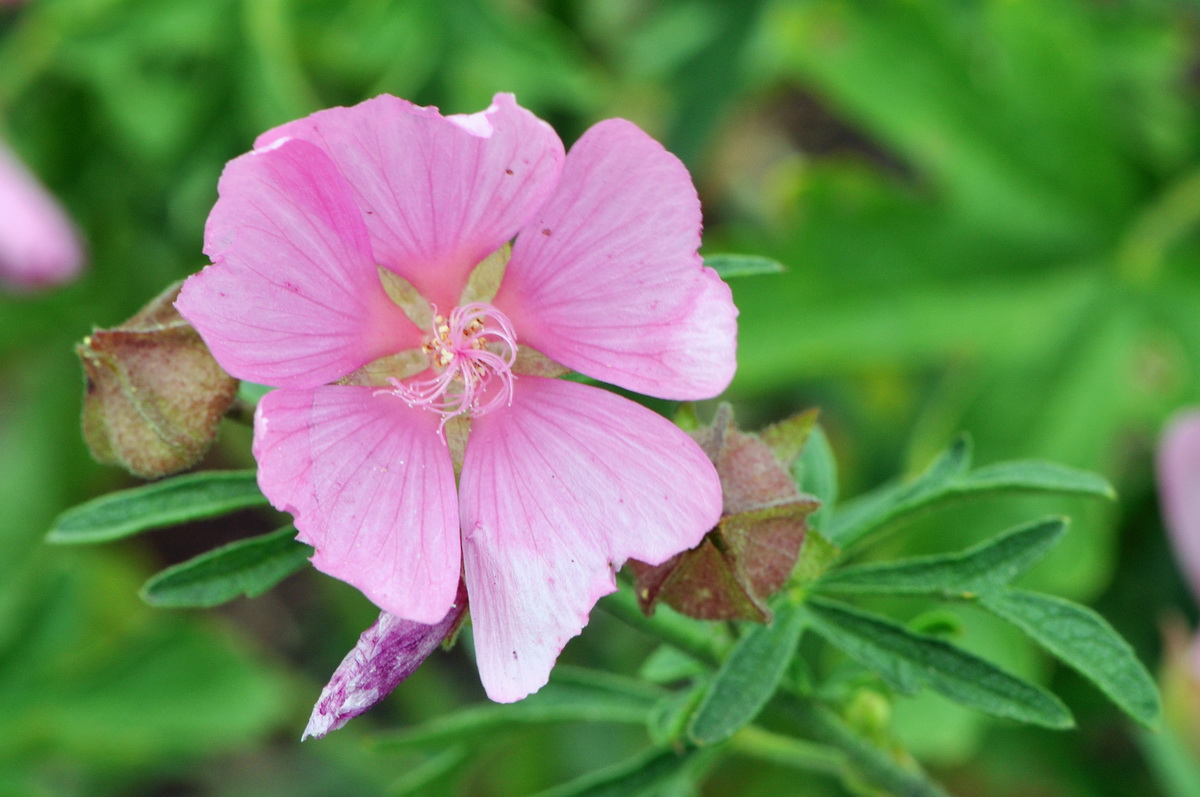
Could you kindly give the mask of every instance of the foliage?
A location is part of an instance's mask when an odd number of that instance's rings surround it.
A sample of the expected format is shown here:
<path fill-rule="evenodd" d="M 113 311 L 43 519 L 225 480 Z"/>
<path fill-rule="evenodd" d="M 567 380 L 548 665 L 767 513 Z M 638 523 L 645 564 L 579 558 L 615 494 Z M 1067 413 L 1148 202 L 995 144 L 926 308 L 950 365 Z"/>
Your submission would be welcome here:
<path fill-rule="evenodd" d="M 860 4 L 793 0 L 353 0 L 35 0 L 0 10 L 0 125 L 7 140 L 67 206 L 88 240 L 91 270 L 78 284 L 33 297 L 0 297 L 0 725 L 0 794 L 150 794 L 181 782 L 200 794 L 529 793 L 583 776 L 574 793 L 597 793 L 639 772 L 671 794 L 704 777 L 711 793 L 840 795 L 882 770 L 913 786 L 913 771 L 887 770 L 900 746 L 916 754 L 952 789 L 995 796 L 1029 785 L 1053 793 L 1151 794 L 1160 780 L 1181 795 L 1196 778 L 1175 736 L 1130 731 L 1115 705 L 1144 720 L 1152 715 L 1144 673 L 1086 605 L 1091 603 L 1153 668 L 1161 657 L 1156 619 L 1169 608 L 1195 616 L 1163 545 L 1147 472 L 1155 432 L 1165 413 L 1200 394 L 1200 283 L 1195 279 L 1200 186 L 1192 44 L 1197 12 L 1189 4 L 1063 0 Z M 475 110 L 506 89 L 572 139 L 598 118 L 628 116 L 652 132 L 692 168 L 706 205 L 705 258 L 731 276 L 740 315 L 740 373 L 728 398 L 750 427 L 819 404 L 823 420 L 792 472 L 823 504 L 796 574 L 794 625 L 710 628 L 662 610 L 640 621 L 627 591 L 612 597 L 564 659 L 589 668 L 657 676 L 661 689 L 629 677 L 593 701 L 629 718 L 598 726 L 557 707 L 544 722 L 505 719 L 439 747 L 360 748 L 375 726 L 415 733 L 476 710 L 458 653 L 431 661 L 376 716 L 300 749 L 268 740 L 298 735 L 299 719 L 374 610 L 359 596 L 304 571 L 252 604 L 238 600 L 213 613 L 151 611 L 131 599 L 140 584 L 170 564 L 208 562 L 221 598 L 260 591 L 285 569 L 213 570 L 205 551 L 272 532 L 282 523 L 243 475 L 243 494 L 203 515 L 166 504 L 153 525 L 188 524 L 95 548 L 42 545 L 46 529 L 75 534 L 67 507 L 91 500 L 122 503 L 132 482 L 89 461 L 77 427 L 82 385 L 70 348 L 95 326 L 114 326 L 169 284 L 202 266 L 201 235 L 221 168 L 269 125 L 386 90 L 451 112 Z M 869 669 L 873 663 L 909 687 L 912 667 L 854 647 L 846 627 L 881 623 L 925 662 L 952 647 L 1060 698 L 1090 734 L 1024 732 L 926 693 L 907 698 Z M 755 720 L 724 709 L 720 696 L 758 649 L 769 674 L 794 646 L 803 664 L 785 667 Z M 1021 463 L 914 475 L 962 429 L 970 431 L 982 463 Z M 251 468 L 245 429 L 226 420 L 202 474 Z M 91 522 L 92 539 L 143 531 L 147 515 L 126 511 L 122 524 Z M 1042 646 L 1084 676 L 1049 667 Z M 1028 523 L 1051 512 L 1072 515 L 1070 534 L 1054 519 Z M 1082 626 L 1101 651 L 1071 643 Z M 1094 500 L 1115 484 L 1120 504 Z M 764 260 L 712 259 L 739 251 Z"/>

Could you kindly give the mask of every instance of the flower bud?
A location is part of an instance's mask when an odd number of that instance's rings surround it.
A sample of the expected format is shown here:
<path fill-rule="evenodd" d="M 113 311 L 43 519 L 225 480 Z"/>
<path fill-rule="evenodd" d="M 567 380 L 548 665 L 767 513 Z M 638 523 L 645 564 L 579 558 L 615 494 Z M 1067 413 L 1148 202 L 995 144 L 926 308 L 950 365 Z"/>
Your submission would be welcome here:
<path fill-rule="evenodd" d="M 766 600 L 786 583 L 796 563 L 807 529 L 807 516 L 820 505 L 814 497 L 800 493 L 791 475 L 791 466 L 801 452 L 817 415 L 813 412 L 797 415 L 754 436 L 736 429 L 729 405 L 722 405 L 710 427 L 700 429 L 692 434 L 716 467 L 723 490 L 723 514 L 718 524 L 698 546 L 654 567 L 633 560 L 629 563 L 637 581 L 636 590 L 642 609 L 649 615 L 660 600 L 687 615 L 705 620 L 748 620 L 767 623 L 771 616 Z"/>
<path fill-rule="evenodd" d="M 101 462 L 120 465 L 140 477 L 156 478 L 186 469 L 196 463 L 207 451 L 216 436 L 218 423 L 236 397 L 238 381 L 222 371 L 197 333 L 172 307 L 181 285 L 176 284 L 152 301 L 126 323 L 114 329 L 96 330 L 76 347 L 84 368 L 86 384 L 82 422 L 84 437 L 94 457 Z"/>

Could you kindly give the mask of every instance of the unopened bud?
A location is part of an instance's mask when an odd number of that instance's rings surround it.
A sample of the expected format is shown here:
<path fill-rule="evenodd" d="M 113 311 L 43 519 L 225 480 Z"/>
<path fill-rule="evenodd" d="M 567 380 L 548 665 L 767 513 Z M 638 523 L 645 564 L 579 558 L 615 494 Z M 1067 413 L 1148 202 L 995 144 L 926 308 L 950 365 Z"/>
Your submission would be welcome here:
<path fill-rule="evenodd" d="M 124 324 L 114 329 L 96 330 L 76 347 L 85 371 L 86 385 L 82 423 L 85 440 L 97 461 L 119 465 L 143 478 L 157 478 L 191 467 L 206 453 L 216 436 L 219 421 L 236 397 L 238 381 L 221 370 L 197 332 L 179 316 L 172 304 L 178 294 L 181 282 L 165 291 Z"/>
<path fill-rule="evenodd" d="M 815 412 L 798 415 L 756 435 L 737 430 L 729 406 L 722 405 L 712 425 L 692 434 L 714 463 L 722 485 L 724 508 L 719 524 L 696 546 L 655 567 L 631 560 L 630 565 L 637 580 L 636 591 L 642 610 L 649 614 L 660 600 L 686 615 L 707 620 L 749 620 L 767 623 L 772 617 L 766 599 L 785 585 L 797 561 L 807 530 L 807 516 L 820 505 L 815 498 L 800 493 L 790 472 L 815 421 Z"/>

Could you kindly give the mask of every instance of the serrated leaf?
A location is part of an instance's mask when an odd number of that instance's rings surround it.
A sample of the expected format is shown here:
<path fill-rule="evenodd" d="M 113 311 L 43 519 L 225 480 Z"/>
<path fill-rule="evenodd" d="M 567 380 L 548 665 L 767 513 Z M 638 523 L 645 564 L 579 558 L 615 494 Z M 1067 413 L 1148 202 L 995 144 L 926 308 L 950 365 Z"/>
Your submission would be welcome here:
<path fill-rule="evenodd" d="M 65 511 L 55 520 L 47 536 L 49 543 L 93 543 L 110 541 L 151 529 L 222 515 L 244 508 L 267 505 L 268 501 L 258 488 L 254 470 L 239 471 L 212 471 L 188 474 L 102 496 Z"/>
<path fill-rule="evenodd" d="M 141 589 L 141 597 L 152 606 L 179 608 L 195 607 L 206 608 L 222 604 L 242 595 L 252 598 L 262 594 L 305 565 L 313 549 L 295 539 L 296 529 L 289 525 L 274 532 L 228 544 L 166 569 L 151 577 Z"/>
<path fill-rule="evenodd" d="M 967 499 L 1009 494 L 1045 493 L 1088 496 L 1112 499 L 1116 494 L 1110 484 L 1099 475 L 1048 462 L 1036 461 L 1017 461 L 987 466 L 968 473 L 969 445 L 961 438 L 920 477 L 910 484 L 889 485 L 857 499 L 839 511 L 829 530 L 830 540 L 845 547 L 915 515 Z"/>
<path fill-rule="evenodd" d="M 784 602 L 776 611 L 774 622 L 769 625 L 757 625 L 749 629 L 735 646 L 716 674 L 704 698 L 697 709 L 688 729 L 689 736 L 697 745 L 711 745 L 724 741 L 755 718 L 775 692 L 778 685 L 795 653 L 804 623 L 804 616 L 793 603 Z"/>
<path fill-rule="evenodd" d="M 704 265 L 714 269 L 722 279 L 782 273 L 786 270 L 783 264 L 770 258 L 754 255 L 719 254 L 704 257 Z"/>
<path fill-rule="evenodd" d="M 520 726 L 564 722 L 604 722 L 645 725 L 654 707 L 668 692 L 636 680 L 605 674 L 560 667 L 553 672 L 551 682 L 533 695 L 519 702 L 508 704 L 483 704 L 438 717 L 415 727 L 375 737 L 376 747 L 390 751 L 428 748 Z M 586 673 L 586 677 L 576 677 L 580 672 Z"/>
<path fill-rule="evenodd" d="M 980 593 L 995 589 L 1010 582 L 1041 558 L 1061 539 L 1066 527 L 1065 519 L 1050 518 L 1012 529 L 962 553 L 914 558 L 892 563 L 863 565 L 841 569 L 826 576 L 814 585 L 814 589 L 822 591 L 871 594 L 928 595 L 950 599 L 975 598 Z"/>
<path fill-rule="evenodd" d="M 813 628 L 835 646 L 878 674 L 899 691 L 910 695 L 925 685 L 952 700 L 992 715 L 1056 729 L 1072 727 L 1073 720 L 1067 708 L 1052 694 L 940 639 L 918 635 L 891 620 L 840 604 L 811 597 L 805 605 Z"/>
<path fill-rule="evenodd" d="M 1150 726 L 1157 722 L 1161 713 L 1159 693 L 1154 680 L 1137 658 L 1131 647 L 1099 614 L 1084 606 L 1056 597 L 1014 589 L 981 595 L 981 605 L 1020 628 L 1038 643 L 1091 681 L 1119 707 L 1143 725 Z"/>
<path fill-rule="evenodd" d="M 680 772 L 687 764 L 691 755 L 687 752 L 680 753 L 671 748 L 650 748 L 644 752 L 611 766 L 587 774 L 565 784 L 537 793 L 536 797 L 627 797 L 645 794 L 651 789 L 662 785 Z"/>

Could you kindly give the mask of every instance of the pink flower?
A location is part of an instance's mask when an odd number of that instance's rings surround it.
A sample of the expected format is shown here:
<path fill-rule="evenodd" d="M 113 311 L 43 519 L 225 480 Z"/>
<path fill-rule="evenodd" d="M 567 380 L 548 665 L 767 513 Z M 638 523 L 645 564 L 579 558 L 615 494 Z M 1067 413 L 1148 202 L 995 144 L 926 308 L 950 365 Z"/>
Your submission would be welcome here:
<path fill-rule="evenodd" d="M 462 578 L 468 590 L 478 665 L 488 695 L 498 701 L 518 700 L 543 685 L 563 644 L 581 630 L 596 599 L 615 589 L 614 573 L 628 557 L 655 564 L 696 543 L 721 515 L 720 485 L 713 466 L 692 439 L 662 417 L 609 391 L 551 377 L 570 369 L 630 390 L 670 399 L 701 399 L 723 391 L 735 368 L 736 313 L 727 287 L 698 257 L 701 208 L 684 166 L 629 121 L 607 120 L 590 128 L 567 155 L 552 129 L 502 93 L 484 113 L 449 117 L 389 96 L 317 113 L 264 134 L 254 150 L 227 165 L 206 231 L 206 250 L 214 264 L 188 280 L 177 303 L 230 374 L 280 388 L 265 395 L 257 410 L 254 446 L 261 488 L 275 506 L 294 514 L 301 539 L 315 546 L 314 566 L 356 586 L 389 615 L 429 626 L 444 621 Z"/>
<path fill-rule="evenodd" d="M 0 141 L 0 285 L 19 290 L 44 288 L 70 281 L 79 273 L 83 262 L 83 253 L 74 229 L 59 205 L 10 149 Z"/>
<path fill-rule="evenodd" d="M 1193 596 L 1200 602 L 1200 410 L 1191 410 L 1178 415 L 1169 422 L 1161 437 L 1158 453 L 1157 470 L 1160 502 L 1163 519 L 1175 557 L 1192 590 Z M 1200 646 L 1195 661 L 1196 672 L 1200 677 Z"/>

